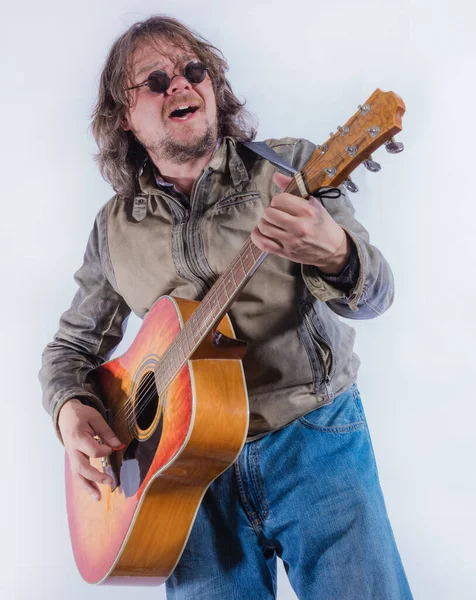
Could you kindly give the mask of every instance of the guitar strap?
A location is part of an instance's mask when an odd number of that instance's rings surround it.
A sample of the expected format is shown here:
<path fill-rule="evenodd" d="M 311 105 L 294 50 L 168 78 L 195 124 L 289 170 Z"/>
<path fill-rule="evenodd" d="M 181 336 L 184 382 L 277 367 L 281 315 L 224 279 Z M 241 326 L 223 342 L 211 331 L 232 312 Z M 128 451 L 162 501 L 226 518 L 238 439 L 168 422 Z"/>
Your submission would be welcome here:
<path fill-rule="evenodd" d="M 295 175 L 298 171 L 288 163 L 281 158 L 273 149 L 264 142 L 240 142 L 241 144 L 267 160 L 276 166 L 280 167 L 291 174 L 291 175 Z"/>
<path fill-rule="evenodd" d="M 285 161 L 270 147 L 264 142 L 240 142 L 241 144 L 267 160 L 276 166 L 278 166 L 292 175 L 295 175 L 300 172 Z M 325 198 L 335 199 L 340 197 L 343 194 L 339 188 L 331 187 L 329 188 L 324 188 L 313 193 L 313 196 L 320 199 L 321 203 L 324 204 L 322 199 Z M 303 197 L 307 197 L 305 186 L 302 190 L 298 180 L 297 182 Z"/>

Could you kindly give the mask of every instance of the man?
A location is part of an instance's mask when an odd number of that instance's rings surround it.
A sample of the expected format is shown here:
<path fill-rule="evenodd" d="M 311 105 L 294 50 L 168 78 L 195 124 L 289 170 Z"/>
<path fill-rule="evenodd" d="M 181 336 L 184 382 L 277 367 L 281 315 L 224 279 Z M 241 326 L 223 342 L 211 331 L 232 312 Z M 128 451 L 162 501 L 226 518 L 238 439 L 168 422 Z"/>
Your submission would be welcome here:
<path fill-rule="evenodd" d="M 353 207 L 347 197 L 305 200 L 279 191 L 290 181 L 243 143 L 255 137 L 242 106 L 225 78 L 226 63 L 218 50 L 173 18 L 155 17 L 134 25 L 114 43 L 103 71 L 93 125 L 101 171 L 117 193 L 99 212 L 85 254 L 84 264 L 75 276 L 80 287 L 69 310 L 62 317 L 58 333 L 45 350 L 40 376 L 44 389 L 44 403 L 67 450 L 75 478 L 99 500 L 98 484 L 111 479 L 91 466 L 88 457 L 106 456 L 121 444 L 103 418 L 103 405 L 86 383 L 87 373 L 108 357 L 121 339 L 123 326 L 131 309 L 142 318 L 162 294 L 201 300 L 250 235 L 257 247 L 271 253 L 233 305 L 230 314 L 237 337 L 248 341 L 248 351 L 243 361 L 250 403 L 249 437 L 236 463 L 211 485 L 202 503 L 182 558 L 166 585 L 170 599 L 276 598 L 276 554 L 283 559 L 290 581 L 300 599 L 409 599 L 411 595 L 387 516 L 361 400 L 355 381 L 360 360 L 352 351 L 355 331 L 336 316 L 369 320 L 386 311 L 393 301 L 393 277 L 384 257 L 369 241 L 367 231 L 355 220 Z M 288 138 L 266 142 L 285 161 L 302 170 L 315 148 L 310 141 Z"/>

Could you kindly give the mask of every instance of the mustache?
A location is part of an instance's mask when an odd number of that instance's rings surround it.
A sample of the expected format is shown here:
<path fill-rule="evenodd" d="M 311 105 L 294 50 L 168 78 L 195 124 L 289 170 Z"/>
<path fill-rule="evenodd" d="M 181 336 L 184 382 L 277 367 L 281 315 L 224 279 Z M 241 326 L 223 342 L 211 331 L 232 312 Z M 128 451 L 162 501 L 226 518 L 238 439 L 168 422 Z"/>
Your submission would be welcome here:
<path fill-rule="evenodd" d="M 180 106 L 192 106 L 197 107 L 199 111 L 204 106 L 204 102 L 200 97 L 196 97 L 190 94 L 175 98 L 174 98 L 165 106 L 163 111 L 163 115 L 168 118 L 170 114 Z"/>

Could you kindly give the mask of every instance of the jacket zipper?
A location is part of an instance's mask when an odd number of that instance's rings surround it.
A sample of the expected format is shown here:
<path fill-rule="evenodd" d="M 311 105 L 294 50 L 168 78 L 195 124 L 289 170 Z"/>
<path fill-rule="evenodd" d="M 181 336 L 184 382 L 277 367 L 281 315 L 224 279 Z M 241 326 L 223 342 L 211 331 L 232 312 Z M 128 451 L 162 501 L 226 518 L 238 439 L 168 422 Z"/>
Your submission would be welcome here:
<path fill-rule="evenodd" d="M 181 239 L 186 238 L 186 227 L 191 211 L 190 209 L 186 208 L 176 199 L 170 195 L 161 191 L 161 195 L 169 199 L 179 209 L 180 215 L 180 221 L 174 225 L 178 230 L 178 235 Z M 194 280 L 198 280 L 201 286 L 205 285 L 206 291 L 208 291 L 209 287 L 208 283 L 198 276 L 191 267 L 187 258 L 188 253 L 185 247 L 179 251 L 182 258 L 180 265 L 181 264 L 182 269 L 187 273 L 186 279 L 194 284 Z"/>
<path fill-rule="evenodd" d="M 190 247 L 184 244 L 181 253 L 183 257 L 183 265 L 190 274 L 192 283 L 194 279 L 199 281 L 205 291 L 204 296 L 210 289 L 209 278 L 213 273 L 204 272 L 199 263 L 195 258 L 194 253 L 190 251 Z M 179 207 L 182 217 L 178 225 L 181 238 L 188 242 L 190 241 L 190 228 L 189 230 L 190 216 L 193 211 L 192 207 L 194 198 L 196 194 L 196 190 L 202 180 L 208 173 L 210 169 L 205 169 L 198 179 L 193 184 L 189 201 L 190 205 L 189 209 L 184 208 L 178 200 L 167 194 L 164 194 L 173 201 L 175 205 Z M 201 222 L 196 219 L 197 226 Z"/>
<path fill-rule="evenodd" d="M 325 385 L 329 400 L 333 399 L 334 395 L 330 387 L 330 377 L 335 360 L 334 353 L 330 345 L 326 343 L 324 339 L 318 333 L 311 319 L 307 313 L 304 313 L 304 322 L 311 338 L 315 343 L 319 358 L 322 365 L 324 376 L 323 382 Z M 329 371 L 327 368 L 324 353 L 320 344 L 324 344 L 329 348 L 331 360 Z"/>
<path fill-rule="evenodd" d="M 187 252 L 184 252 L 184 257 L 186 261 L 188 258 L 189 268 L 196 277 L 202 281 L 205 287 L 205 293 L 211 289 L 210 278 L 215 279 L 216 275 L 210 270 L 208 273 L 202 266 L 193 251 L 189 251 L 193 244 L 189 244 Z M 211 168 L 207 168 L 193 184 L 190 199 L 190 207 L 189 216 L 195 212 L 193 208 L 197 189 L 202 181 L 208 174 Z M 192 241 L 193 232 L 190 226 L 190 220 L 184 221 L 184 227 L 185 239 L 188 243 Z M 195 215 L 194 217 L 195 227 L 200 227 L 200 223 L 203 216 L 203 212 L 201 212 L 198 219 Z"/>
<path fill-rule="evenodd" d="M 195 195 L 196 189 L 204 177 L 208 173 L 210 169 L 206 168 L 202 173 L 199 177 L 199 178 L 194 181 L 191 192 L 190 197 L 190 207 L 194 206 L 193 205 L 193 199 Z"/>

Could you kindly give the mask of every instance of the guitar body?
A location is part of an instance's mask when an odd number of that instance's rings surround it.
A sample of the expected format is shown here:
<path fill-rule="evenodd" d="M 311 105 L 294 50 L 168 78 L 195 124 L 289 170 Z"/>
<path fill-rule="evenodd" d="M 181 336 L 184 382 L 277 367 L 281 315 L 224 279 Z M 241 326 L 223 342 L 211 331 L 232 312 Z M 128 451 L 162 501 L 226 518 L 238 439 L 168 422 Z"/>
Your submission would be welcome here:
<path fill-rule="evenodd" d="M 160 585 L 169 577 L 182 554 L 201 501 L 209 485 L 235 461 L 246 439 L 248 427 L 248 401 L 241 359 L 244 353 L 244 343 L 236 340 L 228 316 L 223 317 L 216 329 L 223 336 L 208 334 L 194 353 L 174 377 L 163 394 L 158 394 L 153 370 L 199 304 L 195 301 L 163 296 L 154 304 L 129 350 L 124 355 L 97 368 L 91 373 L 99 394 L 110 411 L 109 424 L 127 448 L 113 452 L 107 465 L 103 459 L 91 459 L 93 466 L 116 477 L 117 487 L 99 484 L 102 500 L 96 501 L 72 478 L 68 457 L 65 464 L 67 511 L 74 556 L 82 577 L 89 583 L 123 585 Z M 136 399 L 148 394 L 147 408 L 139 410 Z"/>

